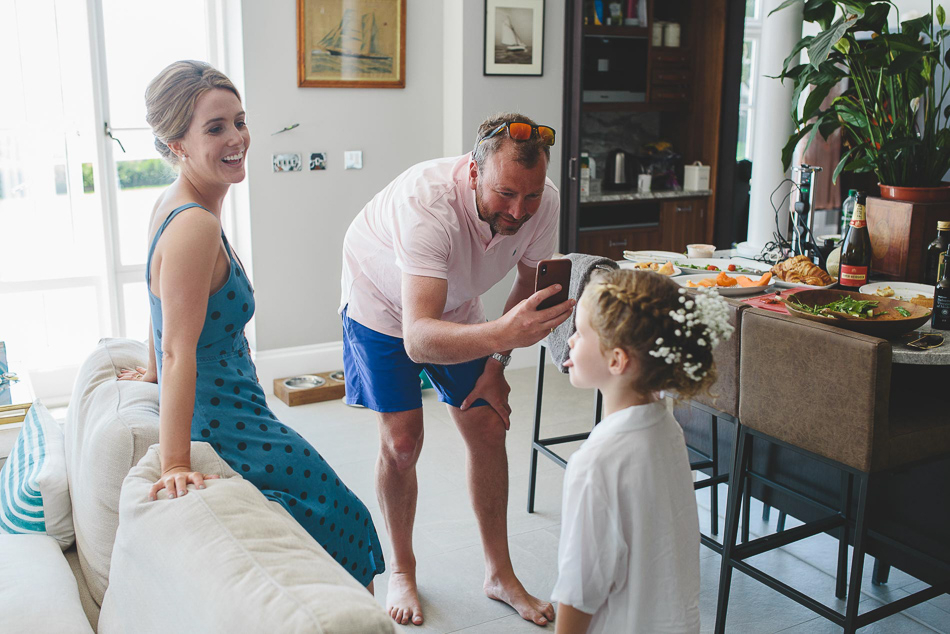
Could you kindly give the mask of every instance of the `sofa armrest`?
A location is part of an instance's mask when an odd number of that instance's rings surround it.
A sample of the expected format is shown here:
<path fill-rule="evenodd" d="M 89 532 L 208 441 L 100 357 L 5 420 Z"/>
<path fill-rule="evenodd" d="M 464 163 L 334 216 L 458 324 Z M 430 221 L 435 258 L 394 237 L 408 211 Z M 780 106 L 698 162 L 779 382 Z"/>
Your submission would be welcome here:
<path fill-rule="evenodd" d="M 163 492 L 155 502 L 146 501 L 149 489 L 160 473 L 158 447 L 154 445 L 124 481 L 120 501 L 120 522 L 99 625 L 100 633 L 137 631 L 162 632 L 186 631 L 205 632 L 392 632 L 392 621 L 367 591 L 352 577 L 280 506 L 266 499 L 258 489 L 235 473 L 206 443 L 192 443 L 192 466 L 203 473 L 220 475 L 222 479 L 208 480 L 206 490 L 190 489 L 186 496 L 170 500 Z"/>

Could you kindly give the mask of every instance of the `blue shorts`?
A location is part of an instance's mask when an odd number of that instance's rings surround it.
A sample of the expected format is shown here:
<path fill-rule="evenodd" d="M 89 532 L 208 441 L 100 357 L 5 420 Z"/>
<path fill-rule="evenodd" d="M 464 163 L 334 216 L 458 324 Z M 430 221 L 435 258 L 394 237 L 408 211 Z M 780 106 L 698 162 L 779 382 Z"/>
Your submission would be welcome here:
<path fill-rule="evenodd" d="M 344 372 L 346 388 L 345 403 L 359 405 L 378 412 L 397 412 L 417 409 L 422 406 L 420 372 L 425 372 L 439 395 L 439 400 L 458 408 L 471 392 L 484 369 L 488 357 L 454 365 L 422 364 L 412 361 L 406 352 L 402 339 L 377 332 L 349 319 L 344 308 L 343 315 Z M 472 407 L 488 405 L 486 401 L 479 399 L 473 403 Z"/>

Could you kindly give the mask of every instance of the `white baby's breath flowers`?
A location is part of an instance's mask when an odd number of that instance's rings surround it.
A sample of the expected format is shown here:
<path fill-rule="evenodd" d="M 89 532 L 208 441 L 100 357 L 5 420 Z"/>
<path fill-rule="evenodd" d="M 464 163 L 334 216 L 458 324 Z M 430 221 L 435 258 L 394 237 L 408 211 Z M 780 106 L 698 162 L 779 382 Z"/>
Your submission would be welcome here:
<path fill-rule="evenodd" d="M 722 341 L 729 340 L 735 328 L 729 323 L 729 308 L 724 299 L 713 288 L 698 288 L 695 300 L 685 298 L 685 288 L 679 288 L 679 302 L 682 306 L 669 312 L 670 319 L 685 326 L 685 340 L 681 328 L 675 329 L 673 334 L 680 342 L 664 342 L 664 338 L 657 338 L 654 348 L 648 353 L 655 358 L 661 358 L 668 364 L 680 363 L 684 357 L 684 345 L 690 339 L 695 328 L 698 334 L 695 344 L 702 347 L 709 346 L 711 350 Z M 691 380 L 700 381 L 708 374 L 708 368 L 704 370 L 700 361 L 692 361 L 692 354 L 685 354 L 684 371 Z"/>

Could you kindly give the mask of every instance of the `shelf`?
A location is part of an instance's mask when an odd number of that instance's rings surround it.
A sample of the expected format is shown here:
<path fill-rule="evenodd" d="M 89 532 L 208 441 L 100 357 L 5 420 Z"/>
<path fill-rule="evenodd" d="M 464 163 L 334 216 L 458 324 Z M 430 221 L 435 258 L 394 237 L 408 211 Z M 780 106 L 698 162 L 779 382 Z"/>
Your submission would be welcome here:
<path fill-rule="evenodd" d="M 627 192 L 601 192 L 580 198 L 580 207 L 610 203 L 622 203 L 652 201 L 661 200 L 705 197 L 712 194 L 712 190 L 697 190 L 693 191 L 676 190 L 672 191 L 658 191 L 647 193 L 641 193 L 633 191 Z"/>
<path fill-rule="evenodd" d="M 582 102 L 581 106 L 584 111 L 595 112 L 680 112 L 689 110 L 689 102 L 614 102 Z"/>
<path fill-rule="evenodd" d="M 583 25 L 583 35 L 588 36 L 616 36 L 639 37 L 648 37 L 650 32 L 647 27 L 635 26 L 616 26 L 594 25 Z"/>

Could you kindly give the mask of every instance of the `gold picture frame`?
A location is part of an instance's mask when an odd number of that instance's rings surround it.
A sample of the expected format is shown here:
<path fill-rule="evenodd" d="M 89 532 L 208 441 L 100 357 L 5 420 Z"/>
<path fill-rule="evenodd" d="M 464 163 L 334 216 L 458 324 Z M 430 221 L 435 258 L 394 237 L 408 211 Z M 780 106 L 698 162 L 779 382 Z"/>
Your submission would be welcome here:
<path fill-rule="evenodd" d="M 298 87 L 405 88 L 406 0 L 297 0 L 298 70 Z"/>

